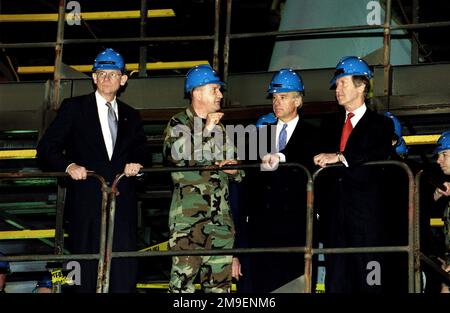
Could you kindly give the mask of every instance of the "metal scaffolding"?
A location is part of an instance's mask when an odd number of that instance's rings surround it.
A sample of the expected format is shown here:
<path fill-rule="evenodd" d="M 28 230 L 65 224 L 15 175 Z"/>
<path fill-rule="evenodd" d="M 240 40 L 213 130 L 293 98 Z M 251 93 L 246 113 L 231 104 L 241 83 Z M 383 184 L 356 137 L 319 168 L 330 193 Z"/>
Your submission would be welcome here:
<path fill-rule="evenodd" d="M 118 174 L 109 188 L 104 179 L 94 174 L 89 174 L 94 176 L 99 180 L 102 193 L 100 251 L 96 254 L 62 255 L 63 243 L 62 215 L 63 209 L 61 205 L 57 206 L 56 241 L 55 255 L 27 255 L 0 257 L 0 260 L 10 261 L 49 260 L 83 260 L 98 259 L 98 274 L 97 293 L 105 293 L 109 292 L 109 281 L 110 267 L 112 258 L 157 257 L 187 255 L 231 255 L 269 253 L 299 253 L 304 254 L 305 266 L 305 293 L 312 293 L 312 257 L 317 254 L 360 253 L 387 253 L 402 252 L 408 254 L 408 289 L 410 293 L 421 293 L 420 280 L 421 260 L 432 267 L 446 282 L 450 281 L 450 276 L 436 266 L 424 255 L 420 252 L 419 199 L 419 192 L 421 172 L 414 177 L 410 168 L 404 162 L 390 161 L 365 162 L 362 166 L 380 167 L 387 166 L 397 166 L 404 170 L 408 178 L 408 244 L 403 246 L 354 247 L 336 248 L 317 248 L 313 246 L 314 195 L 314 185 L 315 179 L 328 169 L 338 166 L 331 166 L 317 170 L 313 175 L 301 164 L 291 163 L 279 164 L 284 167 L 295 167 L 303 171 L 307 177 L 306 190 L 306 239 L 305 246 L 287 247 L 243 248 L 206 250 L 158 251 L 112 252 L 116 198 L 120 188 L 120 181 L 124 174 Z M 154 173 L 188 171 L 207 171 L 223 169 L 216 166 L 194 166 L 190 167 L 167 167 L 142 169 L 141 172 L 150 174 Z M 0 173 L 0 178 L 47 177 L 65 177 L 67 173 L 51 173 L 35 174 L 13 173 Z M 231 169 L 258 169 L 260 164 L 250 164 L 248 165 L 235 165 L 225 167 Z"/>
<path fill-rule="evenodd" d="M 213 41 L 212 61 L 214 69 L 219 69 L 222 64 L 224 81 L 227 82 L 229 74 L 229 61 L 231 41 L 259 37 L 273 37 L 277 40 L 284 40 L 319 39 L 330 35 L 334 37 L 346 32 L 368 30 L 379 30 L 375 35 L 383 36 L 383 105 L 389 111 L 392 91 L 392 67 L 390 62 L 391 32 L 397 30 L 414 30 L 446 27 L 450 27 L 450 21 L 446 21 L 426 23 L 417 23 L 417 17 L 418 5 L 417 0 L 413 1 L 413 16 L 412 23 L 401 25 L 391 25 L 392 9 L 392 0 L 385 0 L 385 19 L 383 25 L 363 25 L 344 27 L 333 27 L 250 33 L 231 33 L 232 0 L 226 0 L 226 11 L 222 15 L 221 0 L 215 0 L 214 21 L 213 35 L 156 37 L 147 37 L 145 33 L 146 18 L 144 13 L 147 12 L 147 17 L 160 16 L 172 16 L 173 11 L 167 10 L 146 10 L 146 1 L 141 1 L 141 11 L 105 12 L 87 12 L 80 15 L 84 19 L 140 18 L 140 37 L 79 39 L 64 39 L 64 23 L 66 16 L 65 10 L 66 0 L 60 0 L 59 5 L 57 38 L 55 42 L 25 43 L 0 43 L 0 48 L 24 48 L 55 47 L 55 64 L 53 68 L 36 68 L 35 70 L 53 71 L 54 75 L 53 79 L 54 89 L 51 102 L 53 109 L 57 109 L 59 101 L 59 89 L 61 77 L 61 64 L 64 45 L 70 45 L 92 43 L 109 43 L 132 42 L 141 43 L 139 63 L 132 65 L 133 69 L 138 68 L 142 78 L 145 72 L 144 65 L 147 64 L 147 69 L 153 69 L 145 60 L 145 44 L 156 42 L 199 41 Z M 50 20 L 55 21 L 55 14 L 49 16 L 31 15 L 27 17 L 16 15 L 0 15 L 0 22 Z M 412 32 L 413 47 L 412 54 L 413 64 L 417 64 L 419 45 L 416 32 Z M 175 62 L 153 68 L 164 69 L 179 67 L 186 68 L 192 64 Z M 224 14 L 226 18 L 223 43 L 219 43 L 220 28 L 220 19 Z M 219 56 L 219 48 L 223 44 L 223 56 Z M 26 73 L 26 69 L 21 69 L 21 73 Z M 226 107 L 228 101 L 224 101 Z"/>

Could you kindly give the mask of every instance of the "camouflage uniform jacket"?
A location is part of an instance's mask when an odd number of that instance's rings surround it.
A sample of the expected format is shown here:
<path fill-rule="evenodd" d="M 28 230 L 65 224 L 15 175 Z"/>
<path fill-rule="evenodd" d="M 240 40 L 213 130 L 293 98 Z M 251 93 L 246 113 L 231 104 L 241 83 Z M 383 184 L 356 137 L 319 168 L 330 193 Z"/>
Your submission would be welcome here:
<path fill-rule="evenodd" d="M 228 199 L 229 198 L 228 179 L 232 178 L 239 182 L 245 174 L 240 170 L 234 177 L 222 171 L 203 171 L 171 172 L 174 188 L 169 217 L 169 226 L 173 237 L 174 232 L 183 233 L 189 233 L 194 224 L 207 221 L 213 225 L 220 226 L 225 226 L 234 231 Z M 203 166 L 214 165 L 216 161 L 235 158 L 236 152 L 234 147 L 226 135 L 224 126 L 220 123 L 215 127 L 216 134 L 208 133 L 204 127 L 204 121 L 196 115 L 194 109 L 190 105 L 186 110 L 173 116 L 166 127 L 164 134 L 164 148 L 163 152 L 164 158 L 170 165 L 181 166 Z M 223 136 L 215 136 L 220 130 Z M 172 242 L 177 238 L 171 238 Z"/>

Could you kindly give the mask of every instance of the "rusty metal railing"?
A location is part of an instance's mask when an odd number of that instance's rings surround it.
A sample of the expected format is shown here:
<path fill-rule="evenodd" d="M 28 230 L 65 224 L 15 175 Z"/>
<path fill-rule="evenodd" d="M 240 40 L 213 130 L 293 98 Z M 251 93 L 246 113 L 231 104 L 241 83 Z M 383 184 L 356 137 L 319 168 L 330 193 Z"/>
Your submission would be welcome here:
<path fill-rule="evenodd" d="M 117 175 L 111 186 L 108 233 L 106 250 L 104 263 L 105 263 L 102 286 L 102 292 L 108 292 L 109 288 L 109 277 L 112 257 L 138 257 L 161 256 L 198 255 L 226 255 L 246 253 L 261 253 L 268 252 L 289 253 L 294 252 L 301 253 L 305 253 L 305 274 L 307 279 L 311 280 L 312 244 L 312 217 L 313 197 L 312 178 L 310 173 L 303 165 L 294 163 L 279 164 L 283 167 L 296 167 L 303 171 L 307 177 L 306 191 L 307 197 L 307 211 L 310 215 L 307 215 L 307 224 L 308 234 L 306 237 L 306 247 L 300 247 L 264 248 L 250 248 L 211 250 L 201 250 L 165 251 L 127 252 L 112 252 L 112 247 L 114 231 L 114 219 L 116 203 L 116 197 L 121 179 L 126 175 L 124 173 Z M 239 169 L 260 168 L 260 164 L 248 164 L 246 165 L 240 165 L 226 166 L 221 168 L 217 166 L 202 166 L 180 167 L 166 167 L 141 169 L 142 173 L 180 172 L 185 171 L 212 171 L 228 169 Z"/>
<path fill-rule="evenodd" d="M 365 253 L 388 252 L 408 252 L 408 291 L 411 293 L 416 292 L 420 292 L 420 288 L 417 288 L 417 284 L 414 283 L 417 279 L 418 272 L 420 276 L 420 269 L 416 266 L 420 251 L 419 250 L 418 234 L 419 228 L 417 216 L 417 209 L 415 210 L 414 194 L 415 188 L 414 176 L 409 166 L 402 162 L 394 161 L 377 161 L 373 162 L 368 162 L 360 166 L 397 166 L 403 169 L 407 175 L 409 184 L 408 187 L 408 246 L 391 246 L 369 247 L 339 248 L 322 248 L 314 249 L 314 253 L 322 254 L 347 253 Z M 343 165 L 333 165 L 317 170 L 313 175 L 313 181 L 315 182 L 318 175 L 330 168 L 343 167 Z M 413 276 L 415 272 L 417 276 Z"/>
<path fill-rule="evenodd" d="M 300 169 L 307 175 L 306 192 L 307 196 L 306 203 L 306 239 L 305 246 L 287 247 L 243 248 L 236 249 L 204 250 L 160 251 L 130 252 L 113 252 L 114 229 L 116 202 L 116 197 L 120 187 L 119 183 L 125 174 L 118 174 L 109 188 L 102 177 L 97 176 L 102 185 L 102 220 L 100 246 L 100 252 L 96 254 L 83 254 L 66 256 L 62 255 L 32 255 L 0 257 L 0 260 L 16 261 L 35 260 L 57 260 L 78 259 L 82 260 L 99 259 L 98 271 L 97 292 L 106 294 L 109 290 L 109 277 L 112 258 L 149 257 L 198 255 L 231 255 L 269 253 L 303 253 L 305 262 L 305 292 L 311 293 L 312 261 L 312 255 L 317 254 L 360 253 L 376 253 L 403 252 L 408 253 L 408 289 L 410 293 L 421 291 L 418 281 L 420 277 L 420 262 L 418 212 L 416 203 L 418 198 L 417 186 L 410 168 L 405 163 L 394 161 L 379 161 L 375 162 L 369 162 L 360 166 L 396 166 L 401 168 L 406 172 L 408 179 L 408 245 L 402 246 L 359 247 L 341 248 L 313 248 L 314 183 L 318 175 L 330 168 L 336 167 L 335 165 L 317 170 L 313 175 L 302 165 L 293 163 L 280 164 L 281 167 L 295 167 Z M 167 167 L 142 169 L 141 173 L 153 173 L 191 171 L 211 171 L 229 169 L 244 169 L 259 168 L 261 164 L 250 164 L 248 165 L 235 165 L 222 167 L 212 166 L 201 167 L 197 166 L 189 167 Z M 36 174 L 11 173 L 0 174 L 0 178 L 29 177 Z M 67 175 L 62 173 L 43 173 L 41 177 L 62 177 Z M 108 215 L 107 213 L 108 194 L 110 206 Z"/>
<path fill-rule="evenodd" d="M 416 233 L 419 229 L 415 211 L 414 192 L 414 177 L 409 167 L 404 163 L 396 161 L 378 161 L 365 163 L 361 166 L 398 166 L 406 172 L 408 179 L 408 245 L 404 246 L 355 247 L 343 248 L 313 248 L 313 219 L 314 213 L 313 202 L 314 181 L 319 174 L 328 168 L 332 168 L 337 166 L 330 166 L 316 171 L 312 177 L 309 172 L 303 165 L 293 163 L 279 164 L 284 167 L 297 167 L 303 170 L 307 176 L 306 230 L 306 241 L 305 246 L 293 247 L 242 248 L 236 249 L 206 250 L 160 251 L 132 252 L 112 252 L 115 207 L 116 203 L 115 198 L 118 191 L 118 185 L 124 174 L 117 175 L 111 187 L 109 230 L 105 255 L 105 263 L 102 286 L 102 292 L 108 292 L 110 264 L 112 258 L 143 257 L 178 256 L 193 255 L 232 255 L 266 253 L 304 253 L 305 265 L 305 293 L 311 293 L 312 271 L 312 255 L 317 254 L 362 253 L 385 253 L 404 252 L 408 253 L 408 291 L 412 293 L 421 291 L 415 284 L 415 276 L 421 270 L 417 266 L 420 253 Z M 220 168 L 215 166 L 199 167 L 173 167 L 151 168 L 140 170 L 144 173 L 214 170 L 259 168 L 260 164 L 237 165 Z"/>
<path fill-rule="evenodd" d="M 101 214 L 101 221 L 100 244 L 99 253 L 95 254 L 79 254 L 63 255 L 64 247 L 63 215 L 64 205 L 63 200 L 64 196 L 64 192 L 60 186 L 58 185 L 56 211 L 55 236 L 55 243 L 54 254 L 40 255 L 1 256 L 0 259 L 4 261 L 20 262 L 21 261 L 56 261 L 79 260 L 87 260 L 98 259 L 98 279 L 97 292 L 101 291 L 99 283 L 102 279 L 102 275 L 104 272 L 104 256 L 106 244 L 107 210 L 106 212 L 108 196 L 110 189 L 107 185 L 105 179 L 101 176 L 94 173 L 88 173 L 87 175 L 98 180 L 101 186 L 102 197 Z M 68 173 L 56 172 L 33 173 L 19 172 L 13 173 L 0 173 L 0 179 L 12 179 L 35 178 L 62 178 L 69 177 Z M 53 289 L 54 292 L 59 293 L 61 290 L 60 282 L 57 282 Z"/>

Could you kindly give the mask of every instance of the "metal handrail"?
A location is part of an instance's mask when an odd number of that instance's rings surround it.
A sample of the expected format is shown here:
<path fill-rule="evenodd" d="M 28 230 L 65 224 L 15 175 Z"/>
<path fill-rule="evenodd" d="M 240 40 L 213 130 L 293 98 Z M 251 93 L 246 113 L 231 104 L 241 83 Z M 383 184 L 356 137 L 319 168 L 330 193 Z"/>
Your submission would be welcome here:
<path fill-rule="evenodd" d="M 100 244 L 99 253 L 97 254 L 79 254 L 63 255 L 63 212 L 64 208 L 60 198 L 64 195 L 61 189 L 58 185 L 58 191 L 56 213 L 55 240 L 55 254 L 39 255 L 2 256 L 0 256 L 0 260 L 7 261 L 63 261 L 76 259 L 79 260 L 85 260 L 98 259 L 98 269 L 97 292 L 101 291 L 98 282 L 102 281 L 102 275 L 104 272 L 104 254 L 106 243 L 107 211 L 106 211 L 108 195 L 110 189 L 107 185 L 105 179 L 101 176 L 92 172 L 88 172 L 86 176 L 92 177 L 98 180 L 101 186 L 102 195 L 101 216 Z M 39 173 L 21 172 L 16 172 L 12 173 L 0 173 L 0 179 L 11 179 L 34 178 L 65 178 L 70 177 L 67 173 L 59 172 L 43 172 Z M 60 292 L 60 282 L 55 287 L 55 292 Z"/>
<path fill-rule="evenodd" d="M 297 166 L 303 168 L 306 172 L 308 177 L 307 190 L 307 230 L 306 245 L 298 247 L 244 248 L 209 250 L 156 251 L 136 252 L 113 252 L 109 249 L 112 247 L 113 231 L 109 232 L 107 241 L 108 241 L 105 264 L 111 263 L 111 258 L 175 256 L 186 255 L 236 255 L 249 253 L 254 254 L 271 252 L 274 253 L 304 253 L 305 261 L 305 292 L 311 293 L 311 278 L 312 274 L 311 259 L 313 254 L 362 253 L 385 252 L 383 253 L 408 252 L 408 289 L 410 293 L 419 292 L 419 290 L 415 284 L 414 274 L 421 270 L 415 266 L 419 257 L 416 231 L 418 231 L 417 224 L 417 219 L 414 213 L 415 206 L 414 197 L 414 177 L 410 168 L 405 163 L 396 161 L 377 161 L 366 163 L 360 166 L 369 166 L 392 165 L 402 168 L 407 174 L 409 183 L 408 190 L 408 245 L 404 246 L 351 247 L 347 248 L 312 248 L 313 228 L 313 191 L 315 178 L 323 171 L 328 168 L 341 167 L 338 165 L 333 165 L 317 170 L 311 178 L 309 171 L 301 165 L 292 163 L 280 164 L 282 166 Z M 215 166 L 171 167 L 151 168 L 140 170 L 144 173 L 149 173 L 179 171 L 190 171 L 213 170 L 254 168 L 260 167 L 259 163 L 250 165 L 238 165 L 228 166 L 220 168 Z M 115 195 L 118 191 L 117 186 L 124 174 L 119 174 L 116 178 L 111 187 L 111 205 L 110 214 L 114 214 L 115 208 Z M 103 292 L 108 292 L 109 267 L 105 267 L 103 287 Z M 113 222 L 112 218 L 109 223 Z M 111 224 L 109 228 L 111 231 Z"/>
<path fill-rule="evenodd" d="M 346 248 L 332 248 L 314 249 L 313 253 L 321 253 L 325 254 L 332 253 L 349 253 L 372 252 L 408 252 L 408 291 L 412 293 L 420 291 L 414 283 L 417 279 L 417 274 L 421 270 L 415 266 L 419 257 L 418 250 L 419 245 L 417 232 L 419 231 L 418 220 L 415 213 L 415 199 L 414 195 L 415 187 L 414 175 L 408 165 L 402 162 L 396 161 L 375 161 L 365 163 L 361 166 L 395 165 L 403 169 L 407 173 L 409 185 L 408 188 L 408 246 L 392 246 L 370 247 Z M 338 167 L 342 167 L 345 165 L 332 165 L 317 170 L 313 175 L 313 181 L 315 182 L 317 176 L 325 170 Z"/>
<path fill-rule="evenodd" d="M 301 169 L 307 176 L 307 184 L 306 188 L 307 196 L 307 229 L 310 229 L 306 237 L 306 247 L 261 248 L 233 249 L 209 250 L 199 250 L 167 251 L 127 252 L 112 252 L 112 247 L 114 232 L 114 224 L 116 201 L 116 196 L 118 192 L 118 185 L 125 174 L 123 173 L 117 175 L 111 186 L 108 232 L 107 243 L 104 262 L 106 265 L 104 269 L 102 288 L 102 292 L 108 293 L 109 287 L 109 279 L 111 260 L 114 257 L 172 256 L 179 255 L 215 255 L 238 254 L 245 252 L 259 253 L 272 252 L 301 252 L 305 253 L 305 278 L 311 281 L 312 243 L 312 211 L 313 201 L 312 178 L 310 173 L 307 168 L 300 164 L 294 163 L 282 163 L 280 167 L 295 167 Z M 193 171 L 212 171 L 228 169 L 237 169 L 258 168 L 262 165 L 258 164 L 235 165 L 231 165 L 220 167 L 214 165 L 208 166 L 166 167 L 141 169 L 140 173 L 151 173 Z"/>
<path fill-rule="evenodd" d="M 414 234 L 415 238 L 414 239 L 417 244 L 417 248 L 415 261 L 414 265 L 417 270 L 415 274 L 415 289 L 420 291 L 420 277 L 421 279 L 420 270 L 420 218 L 419 214 L 420 200 L 420 195 L 419 191 L 420 185 L 420 180 L 423 173 L 423 169 L 416 174 L 415 179 L 415 191 L 416 195 L 415 200 L 415 204 L 414 219 L 418 222 L 414 225 L 415 229 Z"/>
<path fill-rule="evenodd" d="M 409 183 L 408 194 L 408 245 L 402 246 L 359 247 L 343 248 L 312 248 L 313 230 L 313 218 L 314 214 L 313 201 L 314 182 L 318 175 L 327 169 L 339 166 L 334 165 L 319 169 L 312 176 L 302 164 L 291 163 L 279 164 L 283 167 L 295 167 L 300 168 L 306 173 L 308 180 L 306 186 L 307 191 L 306 246 L 292 247 L 250 248 L 243 248 L 212 250 L 153 251 L 139 252 L 112 252 L 114 229 L 114 219 L 116 203 L 116 196 L 118 192 L 118 185 L 124 174 L 118 174 L 109 189 L 103 179 L 102 186 L 103 199 L 102 204 L 102 219 L 100 252 L 96 254 L 85 254 L 65 256 L 61 255 L 29 255 L 0 257 L 0 260 L 16 261 L 35 260 L 99 259 L 97 292 L 106 293 L 109 289 L 109 281 L 110 267 L 112 258 L 176 256 L 185 255 L 235 255 L 252 253 L 253 254 L 272 252 L 273 253 L 304 253 L 305 263 L 305 292 L 311 293 L 312 255 L 317 254 L 380 252 L 408 252 L 408 277 L 409 281 L 408 288 L 409 292 L 420 292 L 417 284 L 417 273 L 420 274 L 419 261 L 420 255 L 418 239 L 418 223 L 417 212 L 414 200 L 414 189 L 415 185 L 413 175 L 409 167 L 404 163 L 396 161 L 379 161 L 366 163 L 360 166 L 394 165 L 401 167 L 407 174 Z M 214 166 L 172 167 L 149 168 L 140 170 L 144 173 L 217 170 L 232 169 L 259 168 L 261 164 L 250 164 L 246 165 L 234 165 L 222 167 Z M 4 174 L 0 173 L 0 178 L 26 177 L 23 173 L 14 173 Z M 106 205 L 109 193 L 110 213 L 106 217 Z M 42 177 L 48 177 L 55 173 L 42 173 Z M 66 174 L 56 173 L 60 176 L 67 176 Z M 37 174 L 27 174 L 31 176 Z M 414 271 L 416 276 L 414 280 Z"/>

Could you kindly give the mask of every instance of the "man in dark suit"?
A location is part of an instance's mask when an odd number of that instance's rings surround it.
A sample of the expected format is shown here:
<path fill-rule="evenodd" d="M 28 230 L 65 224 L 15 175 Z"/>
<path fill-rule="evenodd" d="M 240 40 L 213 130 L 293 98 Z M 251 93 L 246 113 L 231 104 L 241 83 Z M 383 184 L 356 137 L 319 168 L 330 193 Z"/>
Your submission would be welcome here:
<path fill-rule="evenodd" d="M 443 181 L 441 188 L 435 188 L 432 199 L 434 200 L 432 205 L 434 210 L 440 210 L 443 214 L 443 218 L 444 223 L 443 232 L 444 245 L 439 245 L 439 251 L 437 254 L 442 257 L 438 259 L 441 263 L 442 269 L 448 273 L 450 273 L 450 200 L 450 183 L 449 179 L 450 171 L 450 131 L 448 130 L 442 133 L 436 144 L 436 148 L 433 154 L 438 156 L 436 162 L 439 166 L 443 175 L 442 180 Z M 447 283 L 442 283 L 440 293 L 450 293 L 450 287 Z"/>
<path fill-rule="evenodd" d="M 336 87 L 336 97 L 339 103 L 345 110 L 345 114 L 339 114 L 325 123 L 324 134 L 320 141 L 325 152 L 314 156 L 314 163 L 322 167 L 335 163 L 342 163 L 346 166 L 338 169 L 333 173 L 335 177 L 320 189 L 316 187 L 315 199 L 321 202 L 320 207 L 323 211 L 321 217 L 321 229 L 326 231 L 325 245 L 329 247 L 353 247 L 378 246 L 383 243 L 383 202 L 381 168 L 359 166 L 367 161 L 387 160 L 390 154 L 393 134 L 393 125 L 386 117 L 377 114 L 366 107 L 365 98 L 369 90 L 372 73 L 366 62 L 356 56 L 342 58 L 338 64 L 331 85 Z M 372 254 L 328 254 L 326 258 L 326 292 L 346 293 L 355 292 L 380 292 L 382 288 L 383 267 L 381 256 Z"/>
<path fill-rule="evenodd" d="M 99 183 L 95 178 L 87 178 L 87 174 L 90 170 L 105 178 L 108 183 L 112 183 L 115 175 L 124 172 L 128 177 L 135 176 L 149 158 L 145 145 L 146 140 L 139 113 L 134 109 L 116 98 L 117 91 L 127 82 L 123 57 L 112 49 L 106 49 L 96 57 L 92 77 L 97 89 L 95 93 L 63 100 L 56 117 L 46 131 L 37 148 L 38 159 L 43 169 L 68 173 L 73 180 L 68 181 L 65 209 L 65 219 L 69 236 L 68 248 L 73 253 L 99 253 L 99 248 L 101 201 L 101 191 Z M 113 247 L 114 251 L 131 251 L 136 249 L 137 231 L 137 201 L 133 178 L 124 178 L 118 186 L 120 193 L 117 199 Z M 111 270 L 110 292 L 132 292 L 135 287 L 137 276 L 136 260 L 128 259 L 113 259 Z M 95 292 L 97 276 L 97 261 L 92 261 L 81 262 L 81 285 L 76 288 L 81 292 Z"/>
<path fill-rule="evenodd" d="M 278 167 L 280 162 L 299 163 L 312 170 L 313 165 L 312 161 L 315 151 L 315 128 L 300 118 L 298 111 L 303 106 L 303 99 L 304 85 L 300 76 L 293 69 L 282 69 L 274 75 L 267 91 L 272 95 L 273 109 L 276 119 L 275 123 L 270 124 L 259 129 L 260 146 L 266 143 L 268 153 L 262 156 L 262 172 L 255 173 L 256 177 L 252 180 L 254 196 L 252 202 L 253 211 L 249 219 L 252 228 L 251 233 L 253 245 L 264 247 L 273 247 L 304 246 L 306 229 L 306 185 L 307 179 L 303 171 L 295 167 Z M 264 292 L 269 292 L 279 288 L 302 275 L 304 271 L 304 254 L 289 254 L 261 255 L 254 255 L 252 264 L 255 277 L 253 284 L 255 291 Z"/>

